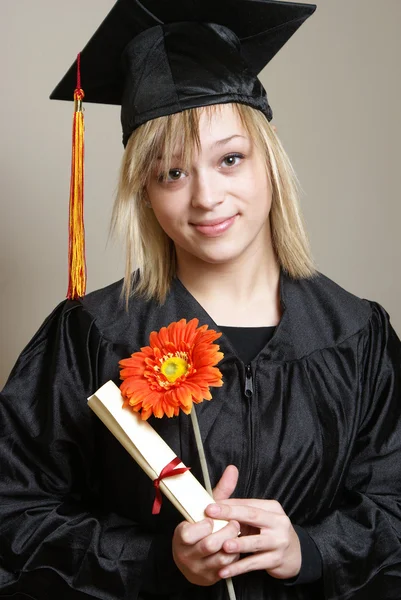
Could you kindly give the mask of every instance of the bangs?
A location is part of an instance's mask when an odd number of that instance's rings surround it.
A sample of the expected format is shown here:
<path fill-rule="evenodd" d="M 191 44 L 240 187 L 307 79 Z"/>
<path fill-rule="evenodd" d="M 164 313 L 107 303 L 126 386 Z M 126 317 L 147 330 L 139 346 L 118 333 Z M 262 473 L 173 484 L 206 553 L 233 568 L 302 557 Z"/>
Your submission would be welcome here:
<path fill-rule="evenodd" d="M 188 171 L 194 156 L 200 149 L 200 137 L 199 126 L 201 115 L 206 113 L 206 118 L 210 121 L 214 114 L 221 111 L 221 104 L 207 106 L 190 109 L 177 113 L 157 118 L 147 122 L 138 128 L 131 136 L 127 144 L 126 153 L 129 157 L 129 164 L 128 175 L 134 192 L 138 192 L 146 186 L 151 176 L 157 173 L 163 180 L 167 180 L 170 170 L 176 166 Z M 246 105 L 233 103 L 232 107 L 238 115 L 243 126 L 253 141 L 257 143 L 259 136 L 255 128 L 251 113 L 252 109 Z"/>

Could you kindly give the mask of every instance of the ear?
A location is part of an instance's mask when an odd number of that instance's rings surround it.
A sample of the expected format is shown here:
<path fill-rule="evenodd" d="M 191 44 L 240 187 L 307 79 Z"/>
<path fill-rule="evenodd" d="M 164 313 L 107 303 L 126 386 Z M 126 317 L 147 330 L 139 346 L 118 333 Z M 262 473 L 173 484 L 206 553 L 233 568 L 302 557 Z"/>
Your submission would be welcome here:
<path fill-rule="evenodd" d="M 151 202 L 150 202 L 148 194 L 146 188 L 143 188 L 142 195 L 143 195 L 143 199 L 144 203 L 147 208 L 151 208 Z"/>

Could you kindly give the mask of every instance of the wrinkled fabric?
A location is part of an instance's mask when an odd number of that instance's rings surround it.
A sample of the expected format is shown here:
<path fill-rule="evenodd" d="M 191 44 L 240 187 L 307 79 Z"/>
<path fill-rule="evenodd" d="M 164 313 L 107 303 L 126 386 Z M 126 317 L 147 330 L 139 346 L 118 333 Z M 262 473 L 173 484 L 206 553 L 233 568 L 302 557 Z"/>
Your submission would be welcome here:
<path fill-rule="evenodd" d="M 260 80 L 254 75 L 241 54 L 241 43 L 237 36 L 228 28 L 214 23 L 195 23 L 186 22 L 157 25 L 136 36 L 127 46 L 123 56 L 124 66 L 126 74 L 122 98 L 121 121 L 123 132 L 123 144 L 126 145 L 131 134 L 138 126 L 152 119 L 203 106 L 236 102 L 243 103 L 263 112 L 268 120 L 272 120 L 273 114 L 267 98 L 266 92 Z"/>
<path fill-rule="evenodd" d="M 296 281 L 281 271 L 280 292 L 283 314 L 273 336 L 251 363 L 253 396 L 245 395 L 245 366 L 224 334 L 219 340 L 225 358 L 218 364 L 223 374 L 224 387 L 213 389 L 213 399 L 196 407 L 213 485 L 217 482 L 228 463 L 237 465 L 240 478 L 233 496 L 278 499 L 294 524 L 303 528 L 314 541 L 322 557 L 323 578 L 317 583 L 288 586 L 261 570 L 234 578 L 237 600 L 399 600 L 401 587 L 401 344 L 382 305 L 355 297 L 321 274 L 311 279 Z M 176 568 L 171 553 L 171 537 L 181 517 L 171 504 L 164 500 L 160 516 L 151 516 L 154 493 L 152 483 L 87 406 L 87 397 L 109 379 L 119 384 L 118 361 L 147 344 L 150 332 L 177 320 L 195 318 L 217 330 L 217 325 L 177 278 L 164 305 L 133 297 L 128 314 L 120 303 L 121 281 L 89 295 L 80 301 L 64 301 L 49 316 L 18 359 L 3 392 L 0 404 L 0 596 L 23 591 L 36 599 L 117 599 L 222 600 L 226 598 L 224 582 L 206 588 L 190 585 Z M 174 419 L 150 419 L 151 424 L 202 482 L 202 477 L 189 417 L 183 414 Z"/>

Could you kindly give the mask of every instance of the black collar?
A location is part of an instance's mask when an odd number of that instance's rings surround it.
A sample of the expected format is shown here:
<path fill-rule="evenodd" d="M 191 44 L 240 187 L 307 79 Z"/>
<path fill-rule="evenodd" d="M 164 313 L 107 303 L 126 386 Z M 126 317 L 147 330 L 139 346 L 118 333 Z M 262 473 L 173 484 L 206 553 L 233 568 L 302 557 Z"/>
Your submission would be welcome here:
<path fill-rule="evenodd" d="M 280 273 L 280 300 L 282 308 L 282 317 L 272 337 L 255 360 L 284 361 L 298 360 L 316 351 L 335 346 L 358 332 L 367 325 L 372 310 L 368 301 L 351 294 L 321 273 L 310 278 L 293 279 L 281 268 Z M 135 296 L 131 298 L 128 314 L 121 299 L 122 280 L 100 290 L 93 292 L 78 302 L 69 302 L 69 306 L 82 305 L 84 309 L 90 313 L 104 339 L 117 346 L 125 346 L 127 354 L 136 351 L 141 347 L 148 344 L 149 334 L 172 322 L 183 318 L 187 319 L 198 318 L 200 325 L 205 324 L 218 331 L 218 326 L 211 317 L 185 287 L 178 278 L 174 278 L 165 303 L 161 306 L 154 300 L 146 300 Z M 225 355 L 225 360 L 238 358 L 224 333 L 219 342 Z"/>

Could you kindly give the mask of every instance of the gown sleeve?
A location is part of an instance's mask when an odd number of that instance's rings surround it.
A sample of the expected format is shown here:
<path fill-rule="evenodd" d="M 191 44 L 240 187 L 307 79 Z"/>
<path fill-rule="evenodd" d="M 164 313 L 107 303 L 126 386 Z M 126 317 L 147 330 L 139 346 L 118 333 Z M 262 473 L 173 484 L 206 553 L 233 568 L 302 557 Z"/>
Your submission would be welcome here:
<path fill-rule="evenodd" d="M 163 540 L 142 530 L 138 524 L 117 514 L 103 514 L 95 508 L 93 475 L 96 450 L 90 410 L 85 400 L 97 387 L 97 358 L 103 342 L 92 318 L 79 302 L 65 301 L 54 310 L 22 353 L 13 369 L 0 399 L 0 596 L 21 592 L 43 599 L 60 597 L 75 600 L 86 598 L 101 598 L 105 600 L 136 600 L 140 590 L 158 583 L 143 581 L 143 574 L 150 571 L 153 577 L 157 570 L 148 564 L 152 544 Z M 189 584 L 173 565 L 169 583 L 176 589 Z"/>
<path fill-rule="evenodd" d="M 326 600 L 367 600 L 373 598 L 384 600 L 399 600 L 401 587 L 401 343 L 390 323 L 389 315 L 382 306 L 371 301 L 372 311 L 368 324 L 362 333 L 358 350 L 359 356 L 360 415 L 358 433 L 348 468 L 344 474 L 344 484 L 341 496 L 334 509 L 317 523 L 303 526 L 315 542 L 322 556 L 324 592 Z"/>
<path fill-rule="evenodd" d="M 284 585 L 290 587 L 296 585 L 310 583 L 314 582 L 320 579 L 322 574 L 322 561 L 320 553 L 314 541 L 313 540 L 303 527 L 295 524 L 294 528 L 298 536 L 300 542 L 301 556 L 301 569 L 297 576 L 288 579 L 282 580 Z"/>

